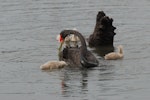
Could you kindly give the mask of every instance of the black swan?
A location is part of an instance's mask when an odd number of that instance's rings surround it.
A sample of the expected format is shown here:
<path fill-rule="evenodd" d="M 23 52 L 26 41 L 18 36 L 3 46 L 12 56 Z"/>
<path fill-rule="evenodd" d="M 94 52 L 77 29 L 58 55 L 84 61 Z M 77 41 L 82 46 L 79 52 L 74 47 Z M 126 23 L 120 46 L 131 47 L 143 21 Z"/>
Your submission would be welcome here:
<path fill-rule="evenodd" d="M 90 35 L 88 41 L 90 47 L 105 46 L 113 46 L 114 35 L 117 34 L 113 31 L 117 28 L 112 25 L 113 21 L 113 19 L 108 17 L 103 11 L 99 11 L 97 15 L 95 28 L 93 34 Z"/>
<path fill-rule="evenodd" d="M 99 63 L 95 56 L 87 49 L 87 46 L 84 38 L 78 31 L 74 30 L 63 30 L 62 32 L 61 30 L 60 37 L 61 43 L 63 43 L 65 39 L 68 35 L 73 34 L 78 37 L 81 43 L 81 46 L 79 47 L 64 47 L 62 51 L 60 51 L 59 55 L 59 59 L 66 62 L 70 64 L 70 66 L 79 66 L 87 68 L 92 67 L 98 66 Z"/>

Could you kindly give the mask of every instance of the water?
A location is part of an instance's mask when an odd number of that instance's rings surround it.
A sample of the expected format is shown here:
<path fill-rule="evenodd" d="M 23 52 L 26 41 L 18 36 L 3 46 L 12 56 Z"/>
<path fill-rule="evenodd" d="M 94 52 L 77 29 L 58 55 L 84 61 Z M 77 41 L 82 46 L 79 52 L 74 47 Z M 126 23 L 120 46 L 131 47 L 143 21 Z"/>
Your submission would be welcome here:
<path fill-rule="evenodd" d="M 150 77 L 150 53 L 149 55 L 150 47 L 150 4 L 150 0 L 123 0 L 125 1 L 117 0 L 67 0 L 63 1 L 59 0 L 51 1 L 53 0 L 0 0 L 0 98 L 3 100 L 46 100 L 50 99 L 59 100 L 120 100 L 149 100 L 150 96 Z M 59 70 L 49 71 L 41 71 L 39 67 L 42 64 L 50 60 L 58 60 L 57 52 L 58 44 L 55 39 L 57 34 L 62 30 L 67 28 L 71 29 L 75 27 L 86 37 L 93 33 L 97 11 L 103 10 L 106 14 L 114 19 L 114 24 L 117 28 L 114 43 L 115 47 L 121 44 L 124 48 L 125 56 L 123 60 L 109 61 L 104 60 L 98 56 L 100 63 L 100 67 L 96 67 L 91 69 L 85 70 L 73 69 L 67 68 Z"/>

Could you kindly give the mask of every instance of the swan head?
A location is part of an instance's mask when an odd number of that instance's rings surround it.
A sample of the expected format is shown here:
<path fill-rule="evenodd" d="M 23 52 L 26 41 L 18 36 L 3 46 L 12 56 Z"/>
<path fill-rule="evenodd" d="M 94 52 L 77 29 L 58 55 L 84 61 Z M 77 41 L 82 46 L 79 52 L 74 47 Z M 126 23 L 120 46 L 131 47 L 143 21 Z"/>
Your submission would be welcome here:
<path fill-rule="evenodd" d="M 66 32 L 66 30 L 62 31 L 58 36 L 57 34 L 56 40 L 61 43 L 64 42 L 65 38 L 71 33 Z"/>
<path fill-rule="evenodd" d="M 79 40 L 78 36 L 73 35 L 77 32 L 76 29 L 72 29 L 74 30 L 65 30 L 61 31 L 59 35 L 57 36 L 57 40 L 61 43 L 68 40 L 72 41 L 79 41 Z M 67 39 L 67 37 L 68 37 L 68 38 Z M 75 38 L 76 37 L 78 38 Z M 74 40 L 74 39 L 75 39 L 76 40 Z"/>

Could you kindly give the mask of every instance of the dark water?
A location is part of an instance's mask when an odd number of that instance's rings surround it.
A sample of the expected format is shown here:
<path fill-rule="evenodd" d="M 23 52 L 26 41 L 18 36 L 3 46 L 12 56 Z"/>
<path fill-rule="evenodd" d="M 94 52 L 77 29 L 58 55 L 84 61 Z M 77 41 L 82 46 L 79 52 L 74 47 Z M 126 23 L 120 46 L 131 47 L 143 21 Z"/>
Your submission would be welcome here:
<path fill-rule="evenodd" d="M 65 1 L 57 0 L 0 0 L 0 99 L 3 100 L 59 100 L 126 100 L 149 100 L 150 96 L 150 52 L 150 0 L 101 0 L 63 0 Z M 96 67 L 92 69 L 87 70 L 71 69 L 67 68 L 59 70 L 55 70 L 50 72 L 45 72 L 40 70 L 39 66 L 49 60 L 58 60 L 57 53 L 58 44 L 55 39 L 57 34 L 62 30 L 67 28 L 71 29 L 75 27 L 87 38 L 94 30 L 96 14 L 99 10 L 103 10 L 106 14 L 114 19 L 114 24 L 117 28 L 114 42 L 114 46 L 123 45 L 125 56 L 123 60 L 107 61 L 100 59 L 100 67 Z"/>

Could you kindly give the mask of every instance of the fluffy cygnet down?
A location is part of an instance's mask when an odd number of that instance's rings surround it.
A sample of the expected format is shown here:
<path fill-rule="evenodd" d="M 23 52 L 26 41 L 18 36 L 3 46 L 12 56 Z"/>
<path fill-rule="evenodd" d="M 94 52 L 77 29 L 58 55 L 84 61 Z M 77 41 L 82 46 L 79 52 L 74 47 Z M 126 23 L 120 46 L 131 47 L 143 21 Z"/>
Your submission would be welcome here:
<path fill-rule="evenodd" d="M 49 61 L 44 64 L 40 66 L 41 71 L 42 70 L 46 70 L 57 69 L 62 68 L 68 65 L 66 62 L 62 61 Z"/>
<path fill-rule="evenodd" d="M 104 58 L 107 60 L 113 60 L 122 59 L 124 55 L 123 54 L 123 48 L 120 44 L 120 46 L 118 46 L 118 52 L 112 52 L 105 55 Z"/>

